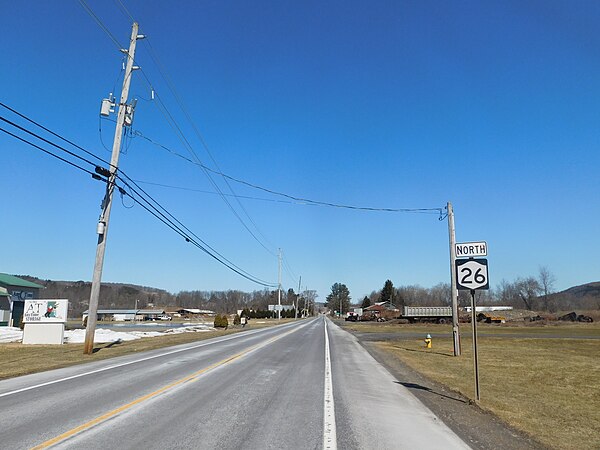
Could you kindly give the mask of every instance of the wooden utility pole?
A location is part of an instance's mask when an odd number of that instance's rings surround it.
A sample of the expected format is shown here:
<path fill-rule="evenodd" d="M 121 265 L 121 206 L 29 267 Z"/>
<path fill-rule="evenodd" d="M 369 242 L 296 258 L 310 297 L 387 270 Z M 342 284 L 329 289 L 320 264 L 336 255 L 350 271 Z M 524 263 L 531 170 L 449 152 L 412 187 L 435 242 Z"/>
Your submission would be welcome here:
<path fill-rule="evenodd" d="M 300 291 L 301 279 L 301 275 L 299 278 L 298 288 L 298 292 L 296 296 L 296 300 L 295 315 L 295 319 L 297 319 L 298 315 L 299 304 L 300 298 Z"/>
<path fill-rule="evenodd" d="M 93 350 L 95 330 L 97 318 L 97 312 L 106 242 L 113 196 L 115 185 L 123 131 L 126 115 L 132 113 L 131 108 L 127 103 L 132 71 L 134 70 L 134 58 L 137 39 L 143 38 L 138 32 L 138 23 L 133 23 L 129 49 L 121 51 L 127 55 L 127 60 L 118 112 L 110 166 L 105 196 L 102 203 L 102 208 L 97 228 L 98 237 L 95 263 L 90 297 L 84 345 L 84 354 L 92 354 Z"/>
<path fill-rule="evenodd" d="M 279 249 L 278 254 L 278 320 L 282 319 L 281 318 L 281 249 Z"/>
<path fill-rule="evenodd" d="M 452 311 L 452 322 L 453 342 L 454 356 L 460 356 L 461 354 L 458 310 L 458 293 L 456 281 L 455 265 L 456 255 L 456 245 L 454 215 L 452 204 L 448 201 L 447 205 L 448 223 L 450 254 L 451 289 Z"/>

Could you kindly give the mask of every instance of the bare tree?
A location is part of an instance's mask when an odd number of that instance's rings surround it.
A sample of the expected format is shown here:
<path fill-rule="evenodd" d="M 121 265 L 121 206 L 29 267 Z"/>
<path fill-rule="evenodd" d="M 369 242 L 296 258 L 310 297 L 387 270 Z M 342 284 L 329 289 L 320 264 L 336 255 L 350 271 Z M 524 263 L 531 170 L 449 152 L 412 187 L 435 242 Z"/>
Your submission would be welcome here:
<path fill-rule="evenodd" d="M 436 305 L 451 305 L 452 301 L 451 296 L 451 290 L 450 283 L 439 283 L 429 289 L 429 294 L 431 298 Z"/>
<path fill-rule="evenodd" d="M 539 282 L 533 277 L 529 277 L 524 279 L 520 278 L 514 283 L 514 287 L 519 297 L 523 302 L 528 310 L 533 310 L 535 305 L 534 304 L 536 298 L 541 292 L 541 288 Z"/>
<path fill-rule="evenodd" d="M 547 296 L 553 292 L 554 283 L 556 280 L 556 278 L 552 272 L 545 266 L 540 266 L 539 269 L 538 281 L 540 285 L 541 291 L 543 295 L 543 301 L 546 309 L 550 311 L 554 310 L 554 305 L 551 305 Z"/>

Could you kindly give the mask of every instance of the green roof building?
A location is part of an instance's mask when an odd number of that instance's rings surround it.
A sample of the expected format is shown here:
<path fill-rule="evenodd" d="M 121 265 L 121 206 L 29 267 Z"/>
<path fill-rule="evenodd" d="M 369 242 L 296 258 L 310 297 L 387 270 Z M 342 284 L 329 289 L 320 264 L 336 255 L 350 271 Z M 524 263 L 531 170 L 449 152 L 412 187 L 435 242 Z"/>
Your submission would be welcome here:
<path fill-rule="evenodd" d="M 25 280 L 16 276 L 3 273 L 0 273 L 0 326 L 19 326 L 23 315 L 25 299 L 35 299 L 39 298 L 39 290 L 45 286 Z"/>

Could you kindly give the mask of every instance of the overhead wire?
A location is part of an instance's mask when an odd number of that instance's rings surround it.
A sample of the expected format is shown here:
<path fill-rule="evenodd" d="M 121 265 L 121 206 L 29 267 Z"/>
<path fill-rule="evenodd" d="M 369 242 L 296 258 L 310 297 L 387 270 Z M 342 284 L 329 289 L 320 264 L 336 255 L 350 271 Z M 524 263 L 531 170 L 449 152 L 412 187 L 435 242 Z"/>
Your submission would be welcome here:
<path fill-rule="evenodd" d="M 105 159 L 100 157 L 93 153 L 78 145 L 72 141 L 66 138 L 51 130 L 34 120 L 16 110 L 0 101 L 0 106 L 8 110 L 23 119 L 29 122 L 54 136 L 75 147 L 82 151 L 86 154 L 110 166 L 111 166 L 111 163 Z M 13 123 L 5 119 L 8 122 L 12 124 Z M 74 153 L 70 156 L 76 156 Z M 28 131 L 28 133 L 33 134 L 32 132 Z M 24 128 L 20 127 L 19 128 L 24 130 Z M 76 157 L 80 158 L 79 156 Z"/>
<path fill-rule="evenodd" d="M 291 267 L 284 252 L 282 252 L 282 257 L 283 267 L 284 269 L 287 273 L 294 283 L 294 285 L 297 284 L 297 278 L 294 273 L 294 272 Z"/>
<path fill-rule="evenodd" d="M 193 147 L 168 109 L 162 100 L 161 96 L 155 92 L 155 104 L 159 105 L 159 109 L 166 121 L 171 127 L 183 145 L 197 160 L 196 165 L 202 169 L 210 183 L 226 204 L 237 219 L 253 238 L 268 252 L 273 256 L 277 255 L 265 245 L 247 225 L 233 206 L 227 199 L 221 189 L 209 174 L 209 172 L 219 173 L 208 169 L 201 161 L 193 149 Z M 150 87 L 151 84 L 144 71 L 142 69 L 141 71 Z"/>
<path fill-rule="evenodd" d="M 76 158 L 93 166 L 97 166 L 95 163 L 60 146 L 55 144 L 39 135 L 31 131 L 26 129 L 0 115 L 0 120 L 22 131 L 35 137 L 40 140 L 57 148 L 65 152 L 71 156 Z M 13 136 L 17 137 L 15 134 L 9 133 Z"/>
<path fill-rule="evenodd" d="M 122 13 L 133 22 L 135 21 L 134 17 L 132 15 L 121 0 L 115 0 L 115 4 L 120 8 Z"/>
<path fill-rule="evenodd" d="M 191 188 L 187 187 L 170 185 L 166 184 L 140 180 L 136 179 L 135 181 L 140 184 L 151 185 L 166 188 L 185 191 L 194 192 L 212 195 L 220 195 L 215 192 L 202 189 Z M 225 196 L 232 197 L 236 196 L 243 199 L 260 201 L 277 203 L 292 204 L 297 204 L 292 201 L 261 197 L 246 196 L 237 194 L 224 194 Z"/>
<path fill-rule="evenodd" d="M 93 176 L 95 175 L 95 173 L 87 169 L 52 152 L 48 150 L 43 148 L 36 144 L 9 131 L 1 127 L 0 126 L 0 131 L 17 139 L 24 143 L 25 143 L 63 162 L 69 165 L 89 174 Z"/>
<path fill-rule="evenodd" d="M 250 229 L 243 220 L 224 195 L 219 187 L 205 170 L 205 175 L 209 178 L 210 182 L 239 221 L 255 240 L 268 252 L 273 256 L 276 256 L 274 252 L 265 245 Z M 119 50 L 122 50 L 130 57 L 129 53 L 127 52 L 102 21 L 93 11 L 84 0 L 79 0 L 81 4 L 88 13 L 115 44 Z M 188 152 L 189 150 L 200 163 L 200 160 L 187 139 L 166 107 L 156 93 L 154 97 L 159 100 L 164 110 L 162 112 L 166 119 L 165 111 L 170 116 L 172 123 L 167 120 L 171 127 L 175 125 L 179 131 L 177 134 L 181 141 L 187 143 Z M 176 92 L 169 81 L 164 75 L 159 63 L 157 63 L 158 59 L 151 54 L 161 74 L 165 79 L 182 110 L 196 131 L 199 136 L 199 133 Z M 267 240 L 256 224 L 251 218 L 239 200 L 240 199 L 236 199 L 242 209 L 259 233 Z M 121 9 L 131 20 L 135 22 L 135 20 L 122 2 L 118 1 L 118 5 Z M 152 84 L 143 70 L 141 70 L 150 88 L 154 91 Z M 202 142 L 214 163 L 217 164 L 201 136 Z"/>
<path fill-rule="evenodd" d="M 146 39 L 145 42 L 149 49 L 149 53 L 156 65 L 160 74 L 165 81 L 181 110 L 192 127 L 196 135 L 215 166 L 219 170 L 212 173 L 220 174 L 222 172 L 207 143 L 188 111 L 182 99 L 165 69 L 153 47 L 150 39 Z M 235 198 L 242 211 L 258 233 L 272 248 L 270 249 L 260 240 L 254 234 L 245 224 L 241 218 L 239 218 L 242 223 L 247 230 L 259 243 L 266 250 L 273 256 L 276 256 L 272 249 L 275 247 L 260 229 L 237 196 Z M 229 190 L 235 196 L 235 192 L 225 177 L 222 177 Z M 191 152 L 199 163 L 202 162 L 192 147 Z M 227 202 L 226 198 L 223 196 L 223 200 Z"/>
<path fill-rule="evenodd" d="M 293 196 L 262 187 L 228 175 L 223 172 L 214 158 L 205 140 L 187 110 L 181 98 L 177 92 L 152 46 L 149 38 L 144 41 L 150 50 L 149 54 L 154 61 L 161 75 L 169 87 L 176 101 L 194 130 L 205 150 L 217 168 L 217 171 L 203 164 L 192 148 L 192 152 L 197 161 L 195 163 L 210 172 L 219 175 L 225 180 L 227 185 L 233 194 L 236 195 L 227 180 L 229 180 L 275 195 L 283 196 L 296 201 L 317 204 L 324 206 L 349 209 L 372 211 L 405 212 L 424 213 L 440 213 L 441 208 L 383 208 L 361 207 L 312 200 Z M 178 154 L 190 162 L 194 162 Z M 247 214 L 241 202 L 240 205 Z M 248 214 L 248 219 L 252 220 Z M 259 232 L 261 231 L 256 227 Z"/>
<path fill-rule="evenodd" d="M 246 279 L 260 285 L 267 287 L 275 287 L 275 283 L 270 283 L 253 276 L 230 261 L 207 244 L 167 211 L 165 215 L 155 207 L 134 188 L 126 181 L 120 178 L 123 183 L 142 200 L 130 195 L 135 202 L 186 240 L 194 245 L 211 257 L 234 272 Z M 189 234 L 184 232 L 184 230 L 189 232 Z M 154 199 L 153 201 L 160 206 Z"/>
<path fill-rule="evenodd" d="M 205 246 L 241 272 L 243 272 L 249 276 L 253 276 L 229 260 L 208 244 L 176 218 L 149 194 L 127 175 L 123 172 L 120 172 L 119 178 L 134 192 L 142 198 L 144 197 L 134 188 L 130 185 L 133 184 L 138 189 L 157 207 L 164 212 L 167 216 L 171 219 L 180 226 L 192 236 L 202 243 Z M 266 286 L 272 285 L 263 280 L 256 279 Z M 129 182 L 123 179 L 121 175 L 125 177 Z M 158 213 L 165 217 L 162 213 Z"/>
<path fill-rule="evenodd" d="M 212 154 L 203 136 L 199 131 L 172 82 L 162 65 L 150 42 L 146 40 L 150 55 L 182 111 L 194 130 L 197 137 L 207 153 L 217 168 L 217 171 L 203 164 L 178 124 L 160 97 L 156 92 L 145 71 L 141 70 L 144 78 L 153 93 L 153 98 L 158 100 L 155 104 L 160 105 L 159 109 L 184 146 L 196 161 L 191 160 L 176 153 L 172 152 L 201 168 L 217 192 L 243 226 L 260 245 L 271 254 L 275 256 L 274 252 L 270 249 L 253 233 L 228 200 L 220 188 L 208 173 L 218 174 L 223 179 L 242 210 L 259 234 L 268 242 L 268 238 L 264 235 L 252 219 L 239 199 L 243 197 L 237 195 L 229 183 L 231 181 L 275 195 L 284 197 L 298 203 L 356 210 L 371 211 L 435 214 L 440 214 L 440 220 L 443 220 L 443 208 L 383 208 L 365 207 L 312 200 L 279 192 L 224 174 Z M 121 51 L 122 46 L 110 31 L 94 13 L 84 0 L 80 0 L 81 4 Z M 115 0 L 123 13 L 133 21 L 136 21 L 121 0 Z M 130 57 L 127 51 L 124 52 Z"/>
<path fill-rule="evenodd" d="M 95 20 L 98 25 L 107 35 L 119 49 L 123 48 L 118 40 L 110 31 L 104 24 L 100 18 L 96 15 L 86 2 L 85 0 L 79 0 L 79 2 L 89 15 Z"/>
<path fill-rule="evenodd" d="M 310 199 L 296 196 L 273 190 L 232 176 L 215 170 L 201 163 L 197 162 L 146 136 L 140 130 L 135 130 L 133 133 L 140 137 L 189 163 L 200 166 L 206 170 L 220 175 L 230 180 L 248 187 L 274 195 L 284 197 L 288 199 L 293 200 L 295 204 L 314 205 L 338 208 L 367 211 L 380 212 L 424 213 L 433 213 L 438 214 L 442 208 L 394 208 L 368 207 L 352 205 L 347 205 Z"/>
<path fill-rule="evenodd" d="M 253 275 L 236 265 L 204 241 L 175 217 L 165 208 L 131 179 L 124 171 L 120 170 L 115 174 L 137 197 L 128 193 L 121 187 L 114 183 L 122 196 L 127 195 L 143 208 L 178 234 L 223 265 L 239 275 L 257 284 L 267 287 L 275 287 L 276 283 L 269 283 Z M 0 120 L 84 162 L 97 168 L 95 163 L 1 116 Z M 54 157 L 61 161 L 87 173 L 98 179 L 108 182 L 109 181 L 100 177 L 95 173 L 44 148 L 5 129 L 0 127 L 1 131 Z M 45 127 L 4 104 L 0 102 L 0 105 L 10 110 L 56 137 L 68 143 L 101 161 L 110 164 L 77 144 Z M 139 191 L 131 185 L 138 187 Z"/>

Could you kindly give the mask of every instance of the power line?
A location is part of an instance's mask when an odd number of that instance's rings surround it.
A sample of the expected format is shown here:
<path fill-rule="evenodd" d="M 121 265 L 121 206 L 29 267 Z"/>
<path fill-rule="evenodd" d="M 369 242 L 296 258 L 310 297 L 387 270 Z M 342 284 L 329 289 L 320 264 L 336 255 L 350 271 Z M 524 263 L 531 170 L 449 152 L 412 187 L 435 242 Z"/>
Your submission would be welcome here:
<path fill-rule="evenodd" d="M 218 167 L 217 163 L 210 151 L 204 139 L 199 132 L 195 124 L 191 118 L 173 85 L 163 69 L 161 63 L 149 42 L 150 56 L 154 61 L 161 75 L 166 82 L 180 107 L 193 127 L 202 144 L 212 160 L 214 164 Z M 176 133 L 184 145 L 187 144 L 188 151 L 194 156 L 199 163 L 201 162 L 194 150 L 162 100 L 156 93 L 154 96 L 162 106 L 161 112 L 169 124 L 173 129 L 177 128 Z M 215 189 L 239 221 L 255 240 L 268 252 L 272 255 L 276 256 L 274 252 L 270 249 L 253 233 L 226 198 L 220 188 L 205 170 L 205 174 L 209 179 Z M 108 29 L 83 0 L 80 0 L 83 6 L 99 25 L 109 36 L 120 50 L 121 46 Z M 240 207 L 258 232 L 268 242 L 268 238 L 262 233 L 243 205 L 235 195 L 235 192 L 224 177 L 225 182 L 237 201 Z M 133 16 L 125 7 L 123 3 L 118 0 L 121 10 L 133 20 Z M 153 86 L 145 72 L 142 69 L 142 73 L 150 89 L 155 93 Z"/>
<path fill-rule="evenodd" d="M 179 139 L 190 154 L 194 156 L 197 162 L 193 162 L 202 169 L 209 181 L 237 219 L 253 238 L 268 252 L 273 256 L 276 256 L 274 252 L 267 247 L 250 229 L 232 205 L 227 199 L 222 191 L 210 175 L 206 165 L 204 165 L 198 157 L 189 141 L 162 100 L 161 96 L 157 93 L 155 93 L 155 99 L 164 118 L 174 131 Z M 152 86 L 144 71 L 142 70 L 142 74 L 151 88 Z M 219 172 L 211 171 L 210 172 L 218 173 Z"/>
<path fill-rule="evenodd" d="M 128 176 L 122 172 L 120 174 L 126 178 L 144 194 L 143 196 L 118 174 L 118 178 L 135 193 L 139 196 L 149 205 L 155 209 L 158 213 L 172 224 L 175 225 L 171 220 L 165 217 L 165 215 L 152 206 L 151 203 L 155 205 L 180 226 L 192 236 L 202 243 L 205 246 L 229 264 L 245 274 L 249 277 L 252 277 L 256 282 L 261 281 L 258 283 L 266 286 L 270 286 L 270 284 L 253 276 L 233 263 L 213 248 L 177 219 L 157 201 L 149 194 L 145 191 L 133 180 Z M 150 201 L 147 200 L 148 197 Z"/>
<path fill-rule="evenodd" d="M 8 110 L 27 121 L 31 123 L 54 136 L 75 147 L 82 151 L 86 154 L 110 166 L 110 162 L 100 157 L 67 139 L 58 134 L 37 122 L 12 108 L 4 103 L 0 102 L 0 106 Z M 50 144 L 57 147 L 73 156 L 86 162 L 92 165 L 96 165 L 94 163 L 61 147 L 22 127 L 1 116 L 2 120 Z"/>
<path fill-rule="evenodd" d="M 151 205 L 149 201 L 142 196 L 125 181 L 121 178 L 122 181 L 135 193 L 141 198 L 139 199 L 129 194 L 129 195 L 136 203 L 164 224 L 182 237 L 188 242 L 194 245 L 212 258 L 218 262 L 244 278 L 257 284 L 267 287 L 275 287 L 276 284 L 267 282 L 254 277 L 225 258 L 202 240 L 200 239 L 196 240 L 197 236 L 193 233 L 188 234 L 182 229 L 189 230 L 187 227 L 183 226 L 183 229 L 174 224 L 174 222 L 168 218 L 155 207 Z M 176 218 L 174 221 L 181 224 Z M 166 213 L 170 216 L 173 217 L 170 213 Z M 210 250 L 214 251 L 215 253 L 211 252 Z"/>
<path fill-rule="evenodd" d="M 107 35 L 111 39 L 118 49 L 122 49 L 123 47 L 116 38 L 104 24 L 101 20 L 93 11 L 85 1 L 86 0 L 79 0 L 79 2 L 86 11 L 96 22 L 99 26 Z"/>
<path fill-rule="evenodd" d="M 120 0 L 115 0 L 115 2 L 127 18 L 128 17 L 132 22 L 136 22 L 134 18 L 125 6 L 123 2 Z"/>
<path fill-rule="evenodd" d="M 217 174 L 221 174 L 221 170 L 207 143 L 188 111 L 182 99 L 165 69 L 153 47 L 150 40 L 146 40 L 150 55 L 158 69 L 161 75 L 166 82 L 177 103 L 188 121 L 191 125 L 197 137 L 208 155 L 218 170 Z M 250 215 L 235 193 L 232 187 L 226 178 L 221 175 L 227 186 L 245 215 L 257 231 L 263 238 L 268 243 L 274 248 L 274 246 L 262 232 Z M 257 240 L 271 255 L 276 256 L 274 252 L 265 246 L 258 238 Z M 192 148 L 192 153 L 198 162 L 202 162 Z M 249 232 L 254 236 L 254 234 L 248 229 Z"/>
<path fill-rule="evenodd" d="M 160 183 L 139 180 L 135 180 L 137 183 L 142 184 L 150 185 L 172 189 L 214 195 L 219 195 L 217 192 L 180 186 L 177 186 Z M 244 196 L 245 195 L 224 194 L 225 196 L 230 197 L 237 197 L 243 199 L 260 201 L 277 203 L 292 204 L 296 204 L 296 202 L 286 200 L 282 200 L 262 197 Z"/>
<path fill-rule="evenodd" d="M 39 150 L 65 163 L 80 170 L 89 174 L 93 176 L 97 174 L 87 169 L 52 152 L 37 145 L 30 141 L 12 133 L 4 128 L 0 127 L 0 131 L 1 131 Z"/>
<path fill-rule="evenodd" d="M 283 257 L 283 265 L 284 269 L 288 274 L 294 283 L 295 285 L 297 281 L 297 278 L 294 273 L 287 259 L 284 252 Z"/>
<path fill-rule="evenodd" d="M 269 283 L 254 276 L 233 263 L 200 238 L 181 222 L 177 219 L 165 208 L 134 182 L 121 169 L 116 176 L 138 197 L 128 193 L 115 183 L 121 195 L 127 195 L 148 212 L 178 234 L 223 265 L 244 278 L 257 284 L 267 287 L 275 287 L 276 283 Z M 61 161 L 87 173 L 96 179 L 107 181 L 91 171 L 9 131 L 0 127 L 1 131 Z M 16 124 L 5 118 L 0 116 L 1 120 L 76 158 L 93 166 L 95 163 L 49 140 L 44 138 L 29 130 Z M 98 159 L 102 159 L 80 146 L 50 130 L 40 124 L 15 111 L 15 113 L 35 124 L 57 137 L 73 145 Z M 123 177 L 131 181 L 143 194 L 139 192 L 127 181 Z M 3 104 L 7 109 L 12 109 Z"/>
<path fill-rule="evenodd" d="M 208 171 L 222 176 L 230 180 L 248 187 L 266 192 L 273 195 L 281 196 L 294 201 L 294 204 L 314 205 L 338 208 L 367 211 L 380 212 L 425 213 L 430 213 L 439 214 L 444 208 L 390 208 L 368 207 L 340 204 L 329 202 L 308 199 L 308 198 L 299 197 L 273 190 L 229 175 L 213 169 L 205 165 L 200 162 L 196 162 L 164 145 L 157 142 L 146 136 L 140 130 L 135 130 L 134 134 L 140 137 L 189 163 L 199 166 Z"/>

